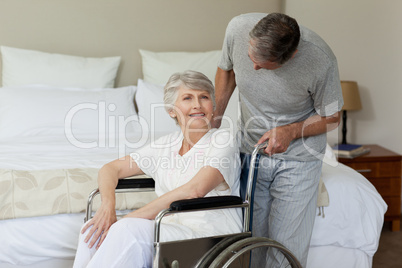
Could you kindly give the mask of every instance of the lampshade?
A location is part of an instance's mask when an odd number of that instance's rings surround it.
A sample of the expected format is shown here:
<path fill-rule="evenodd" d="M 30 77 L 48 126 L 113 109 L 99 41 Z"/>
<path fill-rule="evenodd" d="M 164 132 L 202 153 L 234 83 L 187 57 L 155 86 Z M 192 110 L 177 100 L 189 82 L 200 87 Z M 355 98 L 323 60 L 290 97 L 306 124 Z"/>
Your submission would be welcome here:
<path fill-rule="evenodd" d="M 358 88 L 357 82 L 353 81 L 341 81 L 342 92 L 343 96 L 344 104 L 342 108 L 342 110 L 358 110 L 362 109 L 362 107 L 359 93 Z"/>

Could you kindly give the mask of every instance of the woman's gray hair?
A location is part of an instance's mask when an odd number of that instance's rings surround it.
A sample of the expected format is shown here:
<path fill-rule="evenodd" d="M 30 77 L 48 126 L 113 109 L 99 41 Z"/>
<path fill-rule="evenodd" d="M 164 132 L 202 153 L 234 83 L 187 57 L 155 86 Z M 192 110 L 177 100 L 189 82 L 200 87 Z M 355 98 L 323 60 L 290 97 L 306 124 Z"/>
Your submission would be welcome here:
<path fill-rule="evenodd" d="M 175 73 L 170 77 L 167 83 L 164 88 L 164 102 L 166 111 L 169 112 L 174 109 L 173 108 L 178 96 L 178 91 L 181 86 L 185 86 L 190 89 L 203 91 L 207 91 L 211 97 L 213 104 L 213 108 L 215 109 L 215 93 L 214 85 L 208 77 L 201 73 L 196 71 L 188 70 L 187 71 Z M 177 123 L 177 118 L 172 118 L 175 119 Z"/>
<path fill-rule="evenodd" d="M 271 13 L 259 21 L 251 31 L 249 34 L 254 45 L 250 46 L 250 51 L 257 61 L 262 62 L 268 61 L 282 64 L 289 60 L 292 57 L 298 46 L 300 38 L 300 31 L 299 26 L 296 20 L 284 14 L 278 13 Z"/>

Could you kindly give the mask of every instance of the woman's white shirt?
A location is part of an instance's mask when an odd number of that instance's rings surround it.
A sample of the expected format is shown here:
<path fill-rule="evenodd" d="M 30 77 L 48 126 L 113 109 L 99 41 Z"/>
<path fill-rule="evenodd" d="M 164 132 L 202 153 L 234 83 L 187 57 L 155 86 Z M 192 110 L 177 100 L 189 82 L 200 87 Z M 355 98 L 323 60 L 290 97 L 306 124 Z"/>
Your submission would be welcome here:
<path fill-rule="evenodd" d="M 239 184 L 240 169 L 239 148 L 236 141 L 228 130 L 211 129 L 186 153 L 182 157 L 179 153 L 183 140 L 183 136 L 181 132 L 175 132 L 159 139 L 145 146 L 134 153 L 130 154 L 131 157 L 145 174 L 152 177 L 155 181 L 155 191 L 158 197 L 190 181 L 199 170 L 205 166 L 210 166 L 219 170 L 225 181 L 213 190 L 209 192 L 206 196 L 234 195 L 239 196 Z M 241 228 L 241 213 L 240 209 L 228 209 L 224 210 L 207 211 L 176 214 L 166 217 L 163 222 L 168 224 L 181 225 L 188 227 L 193 231 L 190 238 L 240 232 Z"/>

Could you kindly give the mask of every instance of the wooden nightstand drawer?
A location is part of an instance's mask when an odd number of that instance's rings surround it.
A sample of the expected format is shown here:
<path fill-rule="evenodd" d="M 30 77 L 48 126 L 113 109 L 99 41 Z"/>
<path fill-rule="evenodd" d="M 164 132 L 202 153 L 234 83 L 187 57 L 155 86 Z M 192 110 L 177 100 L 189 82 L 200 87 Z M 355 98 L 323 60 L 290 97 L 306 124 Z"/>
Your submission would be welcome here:
<path fill-rule="evenodd" d="M 399 198 L 401 194 L 401 181 L 399 177 L 396 177 L 392 178 L 368 178 L 368 179 L 374 186 L 381 195 L 383 197 L 390 197 L 395 196 Z"/>
<path fill-rule="evenodd" d="M 352 163 L 348 163 L 348 166 L 352 167 L 354 169 L 359 172 L 367 178 L 377 178 L 392 177 L 396 177 L 400 176 L 401 172 L 401 162 L 399 161 L 394 161 L 390 162 L 364 162 Z"/>

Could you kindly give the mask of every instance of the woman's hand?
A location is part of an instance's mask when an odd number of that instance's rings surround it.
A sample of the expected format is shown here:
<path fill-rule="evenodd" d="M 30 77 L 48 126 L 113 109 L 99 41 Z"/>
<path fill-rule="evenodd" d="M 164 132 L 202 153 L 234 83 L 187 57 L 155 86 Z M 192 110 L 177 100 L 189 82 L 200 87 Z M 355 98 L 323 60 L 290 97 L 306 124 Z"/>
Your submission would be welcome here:
<path fill-rule="evenodd" d="M 98 239 L 100 239 L 96 247 L 97 250 L 104 240 L 106 236 L 111 225 L 117 221 L 116 213 L 114 206 L 110 206 L 102 204 L 95 214 L 93 218 L 86 224 L 82 230 L 82 234 L 84 234 L 88 228 L 92 226 L 88 234 L 85 239 L 85 242 L 88 243 L 89 241 L 88 248 L 92 248 Z"/>
<path fill-rule="evenodd" d="M 82 229 L 82 235 L 92 226 L 85 239 L 85 243 L 89 242 L 88 247 L 92 248 L 99 238 L 96 248 L 98 249 L 107 235 L 109 229 L 117 220 L 115 209 L 115 189 L 118 183 L 119 178 L 130 177 L 128 176 L 144 174 L 139 168 L 136 163 L 132 161 L 131 157 L 128 155 L 104 165 L 99 171 L 98 176 L 98 184 L 102 202 L 100 207 L 96 212 L 94 216 Z"/>

